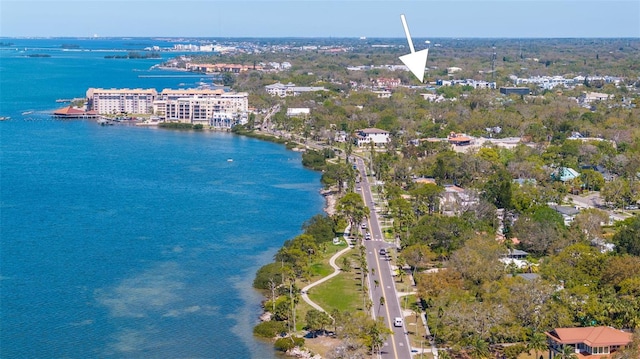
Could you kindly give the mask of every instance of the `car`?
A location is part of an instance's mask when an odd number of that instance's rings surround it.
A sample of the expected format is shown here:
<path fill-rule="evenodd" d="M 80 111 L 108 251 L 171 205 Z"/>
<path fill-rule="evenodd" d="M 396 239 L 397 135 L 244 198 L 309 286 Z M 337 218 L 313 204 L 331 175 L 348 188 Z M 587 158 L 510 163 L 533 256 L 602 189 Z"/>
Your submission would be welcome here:
<path fill-rule="evenodd" d="M 381 248 L 379 251 L 379 254 L 382 255 L 386 255 L 387 253 L 385 248 Z"/>
<path fill-rule="evenodd" d="M 367 224 L 366 223 L 362 223 L 361 226 L 362 229 L 366 229 L 367 228 Z"/>
<path fill-rule="evenodd" d="M 365 237 L 366 240 L 370 240 L 371 238 L 371 234 L 368 232 L 366 232 Z"/>
<path fill-rule="evenodd" d="M 400 317 L 395 317 L 394 320 L 394 327 L 402 327 L 403 325 L 403 319 Z"/>

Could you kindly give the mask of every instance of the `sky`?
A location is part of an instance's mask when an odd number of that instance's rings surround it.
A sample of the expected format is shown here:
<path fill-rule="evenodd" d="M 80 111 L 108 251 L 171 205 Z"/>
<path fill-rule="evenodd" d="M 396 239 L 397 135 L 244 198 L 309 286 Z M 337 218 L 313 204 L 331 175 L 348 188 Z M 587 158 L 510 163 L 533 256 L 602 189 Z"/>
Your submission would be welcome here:
<path fill-rule="evenodd" d="M 102 37 L 367 37 L 401 38 L 405 35 L 399 15 L 405 14 L 412 37 L 430 38 L 585 38 L 640 37 L 640 0 L 547 0 L 543 1 L 521 0 L 299 0 L 292 1 L 274 0 L 167 0 L 0 0 L 0 37 L 88 37 L 96 35 Z"/>

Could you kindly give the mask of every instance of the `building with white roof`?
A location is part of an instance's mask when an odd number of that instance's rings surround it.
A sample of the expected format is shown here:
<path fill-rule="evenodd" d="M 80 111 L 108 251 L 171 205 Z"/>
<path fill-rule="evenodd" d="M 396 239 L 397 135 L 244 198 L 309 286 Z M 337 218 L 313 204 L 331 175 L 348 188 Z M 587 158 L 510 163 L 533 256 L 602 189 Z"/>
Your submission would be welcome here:
<path fill-rule="evenodd" d="M 384 146 L 390 141 L 389 132 L 381 129 L 373 128 L 367 128 L 356 131 L 356 140 L 358 146 L 362 146 L 367 145 L 373 142 L 374 146 Z"/>
<path fill-rule="evenodd" d="M 283 84 L 279 82 L 274 84 L 265 86 L 265 90 L 272 96 L 286 97 L 289 96 L 296 96 L 300 94 L 305 92 L 326 91 L 325 87 L 311 87 L 297 86 L 293 83 Z"/>

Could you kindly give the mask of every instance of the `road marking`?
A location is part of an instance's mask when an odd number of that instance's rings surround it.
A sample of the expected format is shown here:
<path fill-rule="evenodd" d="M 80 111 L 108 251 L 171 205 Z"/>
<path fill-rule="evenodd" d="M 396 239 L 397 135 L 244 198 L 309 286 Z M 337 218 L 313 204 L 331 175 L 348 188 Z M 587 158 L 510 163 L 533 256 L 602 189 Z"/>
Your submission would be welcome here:
<path fill-rule="evenodd" d="M 394 335 L 396 333 L 392 333 L 391 336 L 392 347 L 393 349 L 395 359 L 398 359 L 398 354 L 396 348 L 395 340 Z M 392 328 L 391 318 L 388 305 L 384 305 L 387 316 L 387 320 L 388 328 Z M 381 267 L 380 265 L 379 258 L 380 257 L 376 256 L 375 255 L 375 258 L 377 265 L 379 272 Z M 382 288 L 385 286 L 383 282 L 383 276 L 381 275 L 379 276 L 380 280 L 380 284 Z M 385 293 L 383 289 L 382 294 L 383 298 L 385 298 L 385 303 L 388 303 Z"/>

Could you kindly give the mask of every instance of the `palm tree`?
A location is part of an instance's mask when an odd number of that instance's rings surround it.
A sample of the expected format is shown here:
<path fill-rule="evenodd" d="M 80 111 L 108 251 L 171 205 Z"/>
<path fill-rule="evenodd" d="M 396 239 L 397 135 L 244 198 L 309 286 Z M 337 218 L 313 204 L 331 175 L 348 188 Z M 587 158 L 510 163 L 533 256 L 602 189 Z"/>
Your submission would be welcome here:
<path fill-rule="evenodd" d="M 382 305 L 383 306 L 385 303 L 385 299 L 382 295 L 379 300 L 379 303 L 378 314 Z"/>
<path fill-rule="evenodd" d="M 539 332 L 536 332 L 528 338 L 527 349 L 534 351 L 534 355 L 536 359 L 538 358 L 538 353 L 547 349 L 548 347 L 545 335 Z"/>
<path fill-rule="evenodd" d="M 555 359 L 576 359 L 578 358 L 576 354 L 575 355 L 575 350 L 573 346 L 568 345 L 564 345 L 561 351 L 555 355 Z"/>
<path fill-rule="evenodd" d="M 490 355 L 489 346 L 487 342 L 483 339 L 477 336 L 473 336 L 469 341 L 468 350 L 467 348 L 467 353 L 471 358 L 476 359 L 481 359 L 488 358 Z"/>

